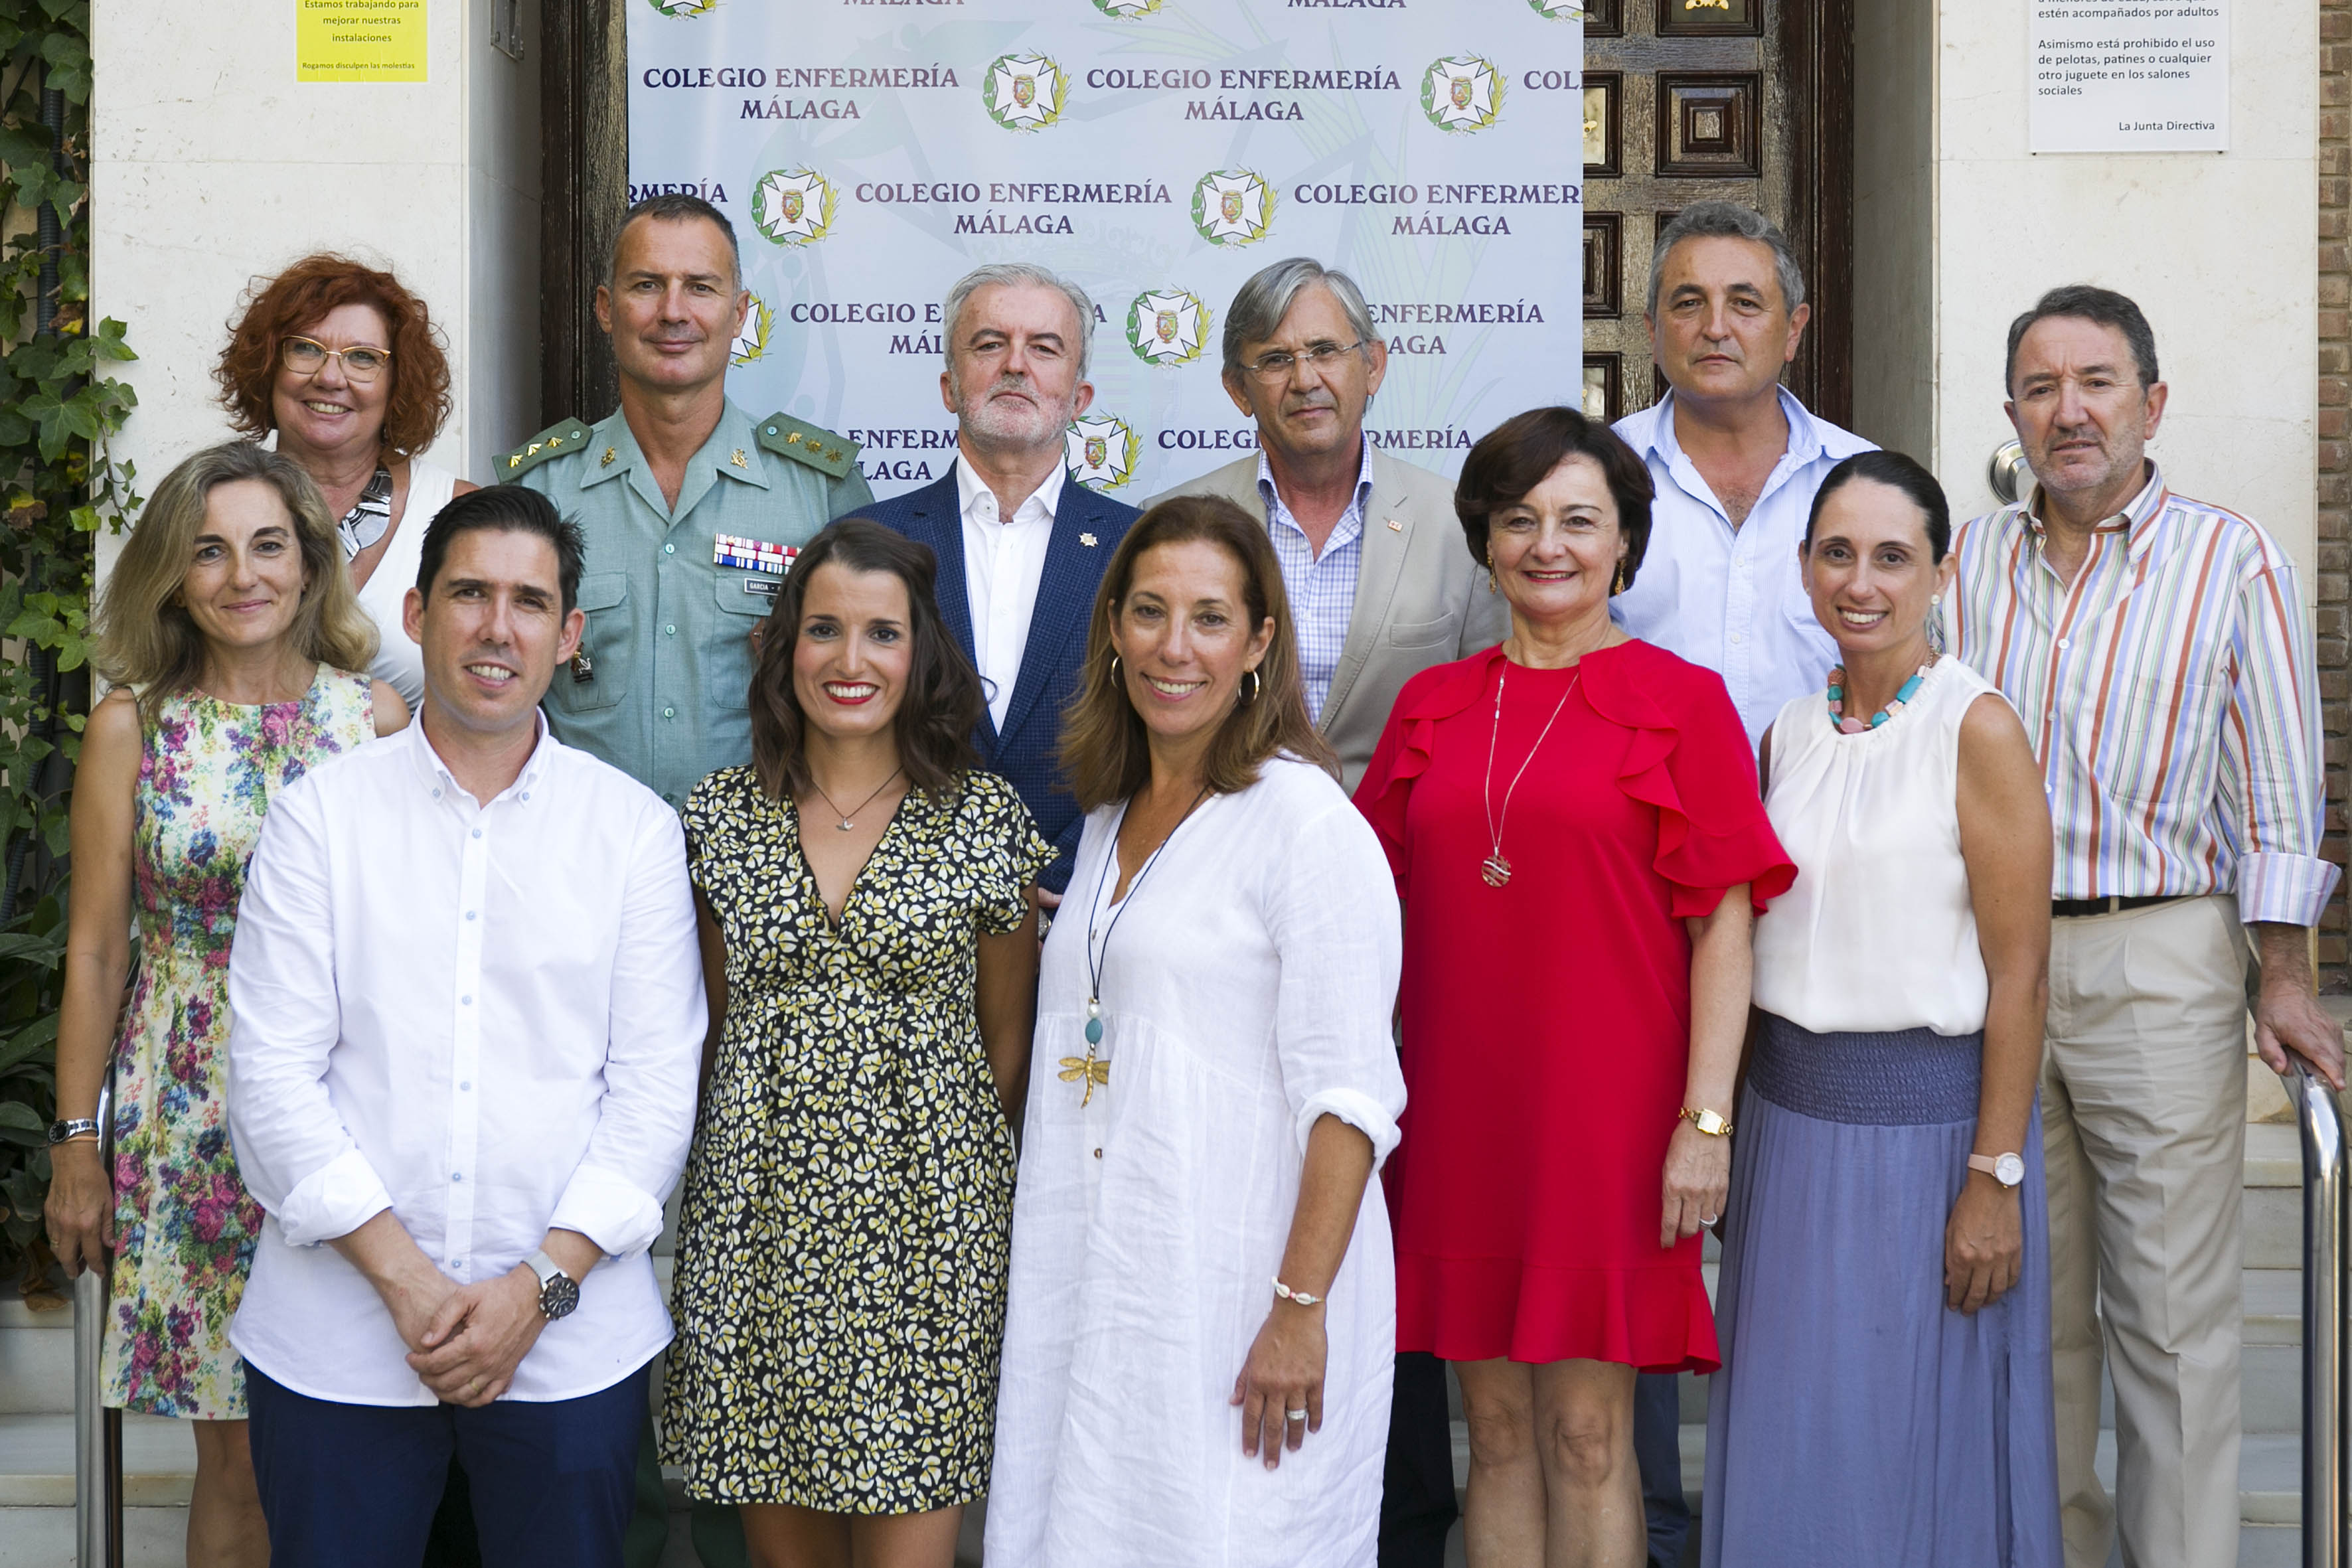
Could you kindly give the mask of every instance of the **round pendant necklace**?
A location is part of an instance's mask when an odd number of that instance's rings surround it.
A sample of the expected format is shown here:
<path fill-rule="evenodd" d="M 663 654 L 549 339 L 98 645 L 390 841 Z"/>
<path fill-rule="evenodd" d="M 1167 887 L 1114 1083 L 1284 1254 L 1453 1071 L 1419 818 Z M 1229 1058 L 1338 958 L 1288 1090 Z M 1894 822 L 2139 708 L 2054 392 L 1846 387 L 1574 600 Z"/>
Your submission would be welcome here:
<path fill-rule="evenodd" d="M 815 779 L 813 771 L 810 775 L 811 784 L 832 810 L 842 819 L 837 823 L 838 831 L 848 832 L 853 830 L 853 818 L 900 776 L 904 770 L 902 766 L 897 769 L 852 811 L 844 812 Z"/>
<path fill-rule="evenodd" d="M 1497 682 L 1488 760 L 1486 763 L 1484 795 L 1490 841 L 1490 854 L 1481 865 L 1481 876 L 1488 885 L 1499 889 L 1507 883 L 1514 869 L 1502 853 L 1501 843 L 1510 802 L 1519 783 L 1580 679 L 1581 662 L 1576 668 L 1559 702 L 1507 787 L 1499 816 L 1496 810 L 1491 789 L 1494 760 L 1498 739 L 1503 696 L 1510 666 L 1507 658 Z"/>
<path fill-rule="evenodd" d="M 1828 674 L 1826 698 L 1831 720 L 1834 727 L 1843 733 L 1863 733 L 1885 724 L 1912 700 L 1937 661 L 1933 654 L 1901 687 L 1894 699 L 1866 721 L 1846 715 L 1843 709 L 1846 674 L 1842 665 L 1833 667 Z"/>
<path fill-rule="evenodd" d="M 1108 1085 L 1108 1062 L 1096 1055 L 1104 1037 L 1099 995 L 1108 946 L 1120 919 L 1134 903 L 1142 884 L 1174 836 L 1211 793 L 1205 784 L 1145 859 L 1113 913 L 1097 947 L 1093 921 L 1099 917 L 1103 890 L 1111 868 L 1118 859 L 1116 826 L 1088 911 L 1089 928 L 1087 934 L 1089 988 L 1084 1027 L 1086 1056 L 1061 1058 L 1059 1079 L 1086 1085 L 1081 1106 L 1088 1105 L 1094 1087 Z"/>

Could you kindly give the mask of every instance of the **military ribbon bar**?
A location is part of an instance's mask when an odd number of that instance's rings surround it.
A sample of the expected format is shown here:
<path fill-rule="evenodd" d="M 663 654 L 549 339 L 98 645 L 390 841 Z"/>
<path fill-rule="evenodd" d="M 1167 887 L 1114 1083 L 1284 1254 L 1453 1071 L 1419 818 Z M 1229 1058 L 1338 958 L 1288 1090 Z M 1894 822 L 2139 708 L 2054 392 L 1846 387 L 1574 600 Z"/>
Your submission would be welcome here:
<path fill-rule="evenodd" d="M 785 575 L 799 552 L 797 547 L 779 544 L 746 537 L 720 533 L 714 540 L 714 563 L 720 566 L 758 572 L 776 576 Z"/>

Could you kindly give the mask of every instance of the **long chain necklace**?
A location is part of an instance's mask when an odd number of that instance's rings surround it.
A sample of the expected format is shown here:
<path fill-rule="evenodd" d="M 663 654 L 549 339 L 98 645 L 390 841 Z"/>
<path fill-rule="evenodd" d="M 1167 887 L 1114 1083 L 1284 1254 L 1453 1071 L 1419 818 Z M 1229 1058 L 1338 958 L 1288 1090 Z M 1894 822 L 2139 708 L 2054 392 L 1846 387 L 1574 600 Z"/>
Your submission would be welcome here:
<path fill-rule="evenodd" d="M 1498 739 L 1504 691 L 1510 662 L 1506 658 L 1498 680 L 1483 795 L 1492 850 L 1481 866 L 1481 876 L 1488 885 L 1499 889 L 1509 881 L 1513 868 L 1502 853 L 1502 835 L 1511 800 L 1520 782 L 1580 679 L 1581 665 L 1577 666 L 1557 706 L 1507 787 L 1499 817 L 1494 805 L 1491 788 L 1494 760 Z"/>
<path fill-rule="evenodd" d="M 812 770 L 810 777 L 811 785 L 841 819 L 837 825 L 838 830 L 847 833 L 853 829 L 853 818 L 900 776 L 904 770 L 902 765 L 887 777 L 853 811 L 844 812 L 816 780 Z"/>
<path fill-rule="evenodd" d="M 1108 1087 L 1108 1062 L 1096 1055 L 1105 1034 L 1098 998 L 1108 950 L 1120 919 L 1136 900 L 1142 884 L 1174 836 L 1208 795 L 1210 790 L 1204 784 L 1181 816 L 1160 838 L 1137 873 L 1101 934 L 1098 948 L 1093 921 L 1099 917 L 1103 889 L 1111 867 L 1118 862 L 1118 830 L 1115 826 L 1088 911 L 1089 927 L 1087 935 L 1089 989 L 1084 1031 L 1086 1056 L 1060 1058 L 1060 1080 L 1085 1083 L 1082 1109 L 1089 1103 L 1094 1087 Z"/>

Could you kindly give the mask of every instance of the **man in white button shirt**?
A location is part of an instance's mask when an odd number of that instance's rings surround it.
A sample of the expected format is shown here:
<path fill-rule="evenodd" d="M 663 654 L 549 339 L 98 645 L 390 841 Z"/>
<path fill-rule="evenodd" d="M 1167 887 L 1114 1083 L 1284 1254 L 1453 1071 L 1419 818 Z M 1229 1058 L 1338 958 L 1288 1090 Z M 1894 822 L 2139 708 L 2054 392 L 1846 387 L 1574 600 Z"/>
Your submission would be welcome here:
<path fill-rule="evenodd" d="M 1630 633 L 1721 674 L 1754 744 L 1790 698 L 1822 688 L 1837 647 L 1817 622 L 1800 577 L 1798 552 L 1815 493 L 1832 467 L 1874 444 L 1811 414 L 1779 381 L 1810 320 L 1801 271 L 1784 235 L 1763 215 L 1735 204 L 1706 200 L 1682 209 L 1656 238 L 1646 314 L 1654 360 L 1670 386 L 1664 399 L 1616 423 L 1614 430 L 1645 461 L 1655 489 L 1649 542 L 1635 585 L 1611 601 L 1612 616 Z M 1690 1523 L 1680 1479 L 1676 1378 L 1647 1373 L 1636 1392 L 1636 1449 L 1642 1467 L 1653 1563 L 1677 1563 Z"/>
<path fill-rule="evenodd" d="M 651 1363 L 672 1333 L 648 1257 L 692 1131 L 706 1008 L 678 818 L 643 784 L 548 734 L 537 704 L 580 637 L 581 535 L 542 496 L 510 485 L 460 497 L 432 521 L 404 623 L 424 651 L 425 689 L 416 724 L 282 792 L 253 861 L 231 963 L 230 1122 L 244 1180 L 268 1214 L 232 1338 L 247 1363 L 255 1466 L 278 1568 L 415 1568 L 453 1454 L 467 1472 L 483 1553 L 502 1567 L 618 1565 Z"/>
<path fill-rule="evenodd" d="M 1646 463 L 1655 487 L 1651 539 L 1636 584 L 1612 601 L 1612 615 L 1628 632 L 1721 674 L 1754 743 L 1790 698 L 1818 688 L 1837 657 L 1834 642 L 1816 622 L 1799 576 L 1798 551 L 1815 491 L 1834 464 L 1874 445 L 1810 413 L 1778 380 L 1797 353 L 1810 315 L 1801 270 L 1784 235 L 1760 213 L 1730 203 L 1708 201 L 1685 207 L 1657 237 L 1646 313 L 1654 355 L 1670 388 L 1660 403 L 1620 420 L 1613 428 Z"/>
<path fill-rule="evenodd" d="M 1066 468 L 1071 423 L 1090 405 L 1094 389 L 1087 379 L 1096 309 L 1082 289 L 1040 266 L 1006 262 L 976 268 L 950 288 L 942 310 L 947 363 L 940 380 L 942 401 L 958 420 L 958 454 L 950 473 L 929 486 L 863 509 L 859 512 L 930 547 L 940 562 L 936 591 L 941 616 L 981 674 L 989 706 L 973 742 L 985 766 L 1013 783 L 1043 834 L 1061 853 L 1038 879 L 1044 903 L 1053 908 L 1066 886 L 1084 819 L 1058 772 L 1059 719 L 1076 689 L 1094 597 L 1105 565 L 1139 511 L 1071 479 Z"/>

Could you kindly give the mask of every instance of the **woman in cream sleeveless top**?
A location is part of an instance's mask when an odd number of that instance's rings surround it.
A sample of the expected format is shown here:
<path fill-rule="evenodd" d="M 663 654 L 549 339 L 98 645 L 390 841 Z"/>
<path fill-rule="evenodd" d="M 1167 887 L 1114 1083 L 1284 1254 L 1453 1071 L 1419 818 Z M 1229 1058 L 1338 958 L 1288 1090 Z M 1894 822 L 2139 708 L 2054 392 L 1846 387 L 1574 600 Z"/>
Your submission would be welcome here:
<path fill-rule="evenodd" d="M 1800 875 L 1756 926 L 1753 996 L 1759 1012 L 1737 1122 L 1717 1309 L 1725 1367 L 1710 1380 L 1703 1554 L 1707 1568 L 1882 1562 L 1929 1568 L 2057 1568 L 2061 1563 L 2049 1335 L 2048 1239 L 2036 1092 L 2046 989 L 2051 838 L 2040 771 L 2017 715 L 1973 669 L 1931 652 L 1926 626 L 1948 575 L 1948 506 L 1932 476 L 1900 453 L 1867 452 L 1825 477 L 1808 529 L 1803 574 L 1815 612 L 1843 656 L 1822 691 L 1790 702 L 1763 742 L 1766 808 Z"/>

